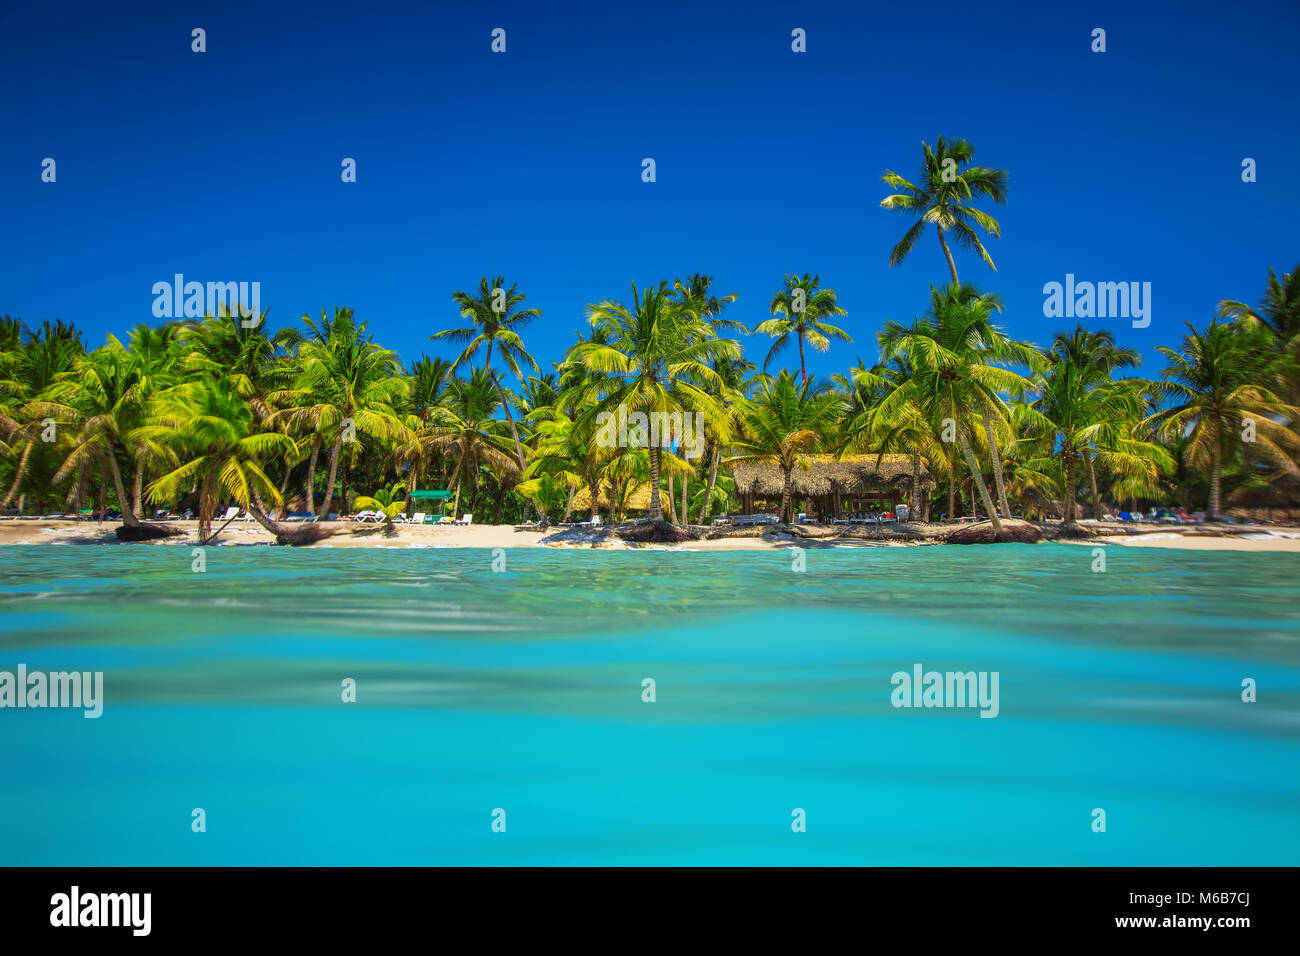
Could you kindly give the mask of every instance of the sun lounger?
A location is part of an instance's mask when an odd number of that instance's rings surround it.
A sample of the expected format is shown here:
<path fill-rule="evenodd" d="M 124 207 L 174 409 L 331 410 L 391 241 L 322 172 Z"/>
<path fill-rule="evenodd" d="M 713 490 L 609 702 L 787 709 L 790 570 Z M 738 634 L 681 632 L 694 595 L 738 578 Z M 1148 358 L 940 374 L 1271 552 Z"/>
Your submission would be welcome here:
<path fill-rule="evenodd" d="M 382 520 L 383 516 L 382 512 L 371 510 L 364 510 L 350 516 L 350 520 L 360 523 L 377 523 Z"/>
<path fill-rule="evenodd" d="M 462 518 L 453 522 L 455 524 L 468 527 L 472 524 L 473 514 L 471 513 L 465 513 Z"/>
<path fill-rule="evenodd" d="M 227 508 L 226 512 L 223 514 L 214 518 L 214 521 L 224 522 L 233 520 L 237 518 L 239 514 L 239 508 L 236 506 L 232 506 Z"/>

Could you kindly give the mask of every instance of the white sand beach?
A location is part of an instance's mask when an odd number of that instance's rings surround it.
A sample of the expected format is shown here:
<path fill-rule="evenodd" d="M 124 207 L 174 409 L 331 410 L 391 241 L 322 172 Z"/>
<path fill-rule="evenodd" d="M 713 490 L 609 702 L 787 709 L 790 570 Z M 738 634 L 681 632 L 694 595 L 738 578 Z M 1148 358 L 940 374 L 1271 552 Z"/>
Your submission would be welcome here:
<path fill-rule="evenodd" d="M 500 548 L 539 547 L 620 549 L 636 547 L 704 551 L 741 550 L 780 550 L 794 547 L 827 548 L 910 547 L 943 543 L 936 537 L 955 526 L 924 526 L 929 538 L 913 541 L 831 537 L 809 538 L 782 534 L 689 541 L 678 544 L 629 544 L 611 536 L 601 539 L 580 528 L 540 531 L 505 525 L 398 525 L 388 534 L 381 527 L 342 521 L 329 524 L 336 533 L 311 548 L 356 547 L 397 549 L 454 547 L 467 548 Z M 1300 530 L 1241 525 L 1214 529 L 1158 527 L 1138 528 L 1136 533 L 1109 533 L 1103 537 L 1067 542 L 1072 544 L 1198 550 L 1300 553 Z M 114 532 L 118 522 L 33 519 L 0 521 L 0 546 L 44 544 L 65 545 L 117 544 Z M 273 545 L 274 536 L 253 522 L 234 522 L 222 531 L 216 543 L 223 546 Z M 196 521 L 166 522 L 186 534 L 147 544 L 143 546 L 195 546 L 198 542 Z"/>

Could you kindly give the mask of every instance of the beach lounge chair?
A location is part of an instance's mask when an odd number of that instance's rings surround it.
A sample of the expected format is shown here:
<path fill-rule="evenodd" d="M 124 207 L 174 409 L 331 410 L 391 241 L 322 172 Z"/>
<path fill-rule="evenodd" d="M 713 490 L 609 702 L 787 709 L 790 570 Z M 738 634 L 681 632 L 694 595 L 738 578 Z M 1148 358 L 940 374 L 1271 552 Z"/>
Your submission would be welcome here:
<path fill-rule="evenodd" d="M 227 509 L 225 513 L 212 519 L 215 521 L 221 522 L 235 520 L 239 514 L 239 508 L 236 506 L 232 506 Z"/>
<path fill-rule="evenodd" d="M 472 524 L 473 514 L 471 513 L 465 513 L 462 518 L 453 522 L 455 524 L 468 527 Z"/>
<path fill-rule="evenodd" d="M 382 512 L 371 510 L 363 510 L 349 517 L 352 521 L 360 523 L 377 523 L 381 521 L 383 517 Z"/>
<path fill-rule="evenodd" d="M 427 521 L 427 517 L 426 513 L 416 512 L 410 518 L 407 523 L 418 525 L 424 525 Z"/>

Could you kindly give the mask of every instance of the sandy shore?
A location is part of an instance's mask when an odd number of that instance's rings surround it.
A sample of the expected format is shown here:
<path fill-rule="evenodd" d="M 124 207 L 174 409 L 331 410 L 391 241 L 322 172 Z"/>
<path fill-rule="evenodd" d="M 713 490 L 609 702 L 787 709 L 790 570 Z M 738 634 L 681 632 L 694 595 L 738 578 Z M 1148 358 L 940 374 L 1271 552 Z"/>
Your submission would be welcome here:
<path fill-rule="evenodd" d="M 557 538 L 556 528 L 546 534 L 533 530 L 517 530 L 514 526 L 474 525 L 468 528 L 443 525 L 397 526 L 390 535 L 377 526 L 338 522 L 329 525 L 339 532 L 313 547 L 427 548 L 448 547 L 492 548 L 547 547 L 592 548 L 592 537 L 578 529 Z M 1300 553 L 1300 530 L 1241 525 L 1213 529 L 1151 525 L 1123 529 L 1107 526 L 1096 528 L 1106 536 L 1072 543 L 1087 546 L 1107 545 L 1202 550 Z M 640 547 L 691 550 L 777 550 L 795 547 L 824 548 L 904 547 L 941 543 L 933 538 L 952 526 L 920 526 L 929 537 L 912 541 L 798 537 L 782 534 L 684 542 L 680 545 L 657 544 Z M 55 544 L 117 544 L 114 530 L 119 523 L 52 520 L 7 520 L 0 523 L 0 545 Z M 230 524 L 219 537 L 220 545 L 272 545 L 272 535 L 254 523 Z M 186 534 L 150 545 L 193 546 L 197 543 L 197 522 L 176 521 L 166 523 Z M 596 545 L 604 550 L 636 547 L 611 538 Z"/>

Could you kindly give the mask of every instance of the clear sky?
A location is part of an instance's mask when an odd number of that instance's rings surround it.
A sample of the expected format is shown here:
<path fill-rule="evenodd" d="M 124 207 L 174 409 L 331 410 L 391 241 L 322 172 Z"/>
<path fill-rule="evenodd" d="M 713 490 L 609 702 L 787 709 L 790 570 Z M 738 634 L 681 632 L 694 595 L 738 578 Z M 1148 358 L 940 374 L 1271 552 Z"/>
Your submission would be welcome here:
<path fill-rule="evenodd" d="M 948 270 L 930 233 L 901 267 L 888 268 L 889 252 L 909 222 L 879 207 L 884 169 L 915 173 L 922 140 L 960 136 L 976 144 L 977 161 L 1009 170 L 1009 203 L 987 207 L 1002 223 L 1003 239 L 988 241 L 998 272 L 959 250 L 960 276 L 1004 297 L 1007 329 L 1040 345 L 1074 320 L 1044 318 L 1042 285 L 1073 272 L 1079 280 L 1152 282 L 1152 324 L 1138 331 L 1126 320 L 1092 320 L 1142 350 L 1153 373 L 1155 345 L 1177 345 L 1186 319 L 1204 323 L 1221 297 L 1259 300 L 1270 264 L 1288 272 L 1300 259 L 1295 65 L 1300 2 L 1274 2 L 856 3 L 332 3 L 0 3 L 0 313 L 77 322 L 92 345 L 152 318 L 153 284 L 179 273 L 198 281 L 258 281 L 274 327 L 334 304 L 351 306 L 403 358 L 453 353 L 427 336 L 460 323 L 449 293 L 501 272 L 546 314 L 525 333 L 529 349 L 547 369 L 584 325 L 586 304 L 697 269 L 740 298 L 728 314 L 754 326 L 787 271 L 814 272 L 839 292 L 854 343 L 811 358 L 809 370 L 825 375 L 876 355 L 875 334 L 884 319 L 911 320 Z M 357 183 L 341 182 L 342 158 L 357 159 Z M 207 53 L 191 52 L 192 28 L 206 29 Z M 491 53 L 491 30 L 506 29 L 506 53 Z M 1256 159 L 1258 182 L 1241 182 L 1244 157 Z M 643 157 L 657 161 L 657 182 L 641 182 Z M 41 182 L 43 158 L 57 160 L 57 182 Z M 791 52 L 792 29 L 806 30 L 807 53 Z M 1090 52 L 1095 27 L 1106 29 L 1106 53 Z M 760 362 L 769 342 L 751 339 L 746 352 Z"/>

